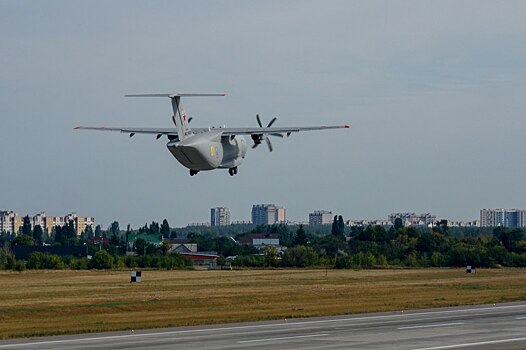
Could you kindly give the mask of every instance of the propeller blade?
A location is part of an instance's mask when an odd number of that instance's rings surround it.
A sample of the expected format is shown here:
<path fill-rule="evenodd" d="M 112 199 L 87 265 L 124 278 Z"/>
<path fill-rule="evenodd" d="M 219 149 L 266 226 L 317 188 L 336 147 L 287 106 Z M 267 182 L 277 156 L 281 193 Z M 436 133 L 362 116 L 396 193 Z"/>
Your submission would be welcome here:
<path fill-rule="evenodd" d="M 258 123 L 261 128 L 263 128 L 259 115 L 260 114 L 256 114 L 256 118 Z"/>
<path fill-rule="evenodd" d="M 274 151 L 273 150 L 272 144 L 269 138 L 267 137 L 265 137 L 266 142 L 270 152 Z"/>
<path fill-rule="evenodd" d="M 259 144 L 258 143 L 254 143 L 252 146 L 252 149 L 255 149 Z"/>
<path fill-rule="evenodd" d="M 268 128 L 272 126 L 273 124 L 277 119 L 277 117 L 274 117 L 269 123 L 267 127 L 268 127 Z"/>
<path fill-rule="evenodd" d="M 282 134 L 278 133 L 270 133 L 269 135 L 282 138 L 284 137 Z"/>
<path fill-rule="evenodd" d="M 190 123 L 192 121 L 193 117 L 189 117 L 188 119 L 188 123 Z"/>
<path fill-rule="evenodd" d="M 158 140 L 162 135 L 163 134 L 157 134 L 156 139 Z"/>

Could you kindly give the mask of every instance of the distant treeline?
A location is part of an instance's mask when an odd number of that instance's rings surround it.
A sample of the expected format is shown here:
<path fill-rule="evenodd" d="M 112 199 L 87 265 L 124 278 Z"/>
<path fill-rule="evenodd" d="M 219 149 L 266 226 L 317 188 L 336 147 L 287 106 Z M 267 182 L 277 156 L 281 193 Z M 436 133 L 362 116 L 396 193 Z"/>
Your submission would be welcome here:
<path fill-rule="evenodd" d="M 454 228 L 455 236 L 451 235 L 451 230 L 444 219 L 431 228 L 404 227 L 400 221 L 388 228 L 381 226 L 355 227 L 348 228 L 343 226 L 341 217 L 336 217 L 328 235 L 319 235 L 306 231 L 301 225 L 294 231 L 287 225 L 259 226 L 252 231 L 257 232 L 273 232 L 279 234 L 281 245 L 288 247 L 281 254 L 273 247 L 267 247 L 257 255 L 241 254 L 239 246 L 224 237 L 213 237 L 196 234 L 189 235 L 193 241 L 215 250 L 222 256 L 236 256 L 232 262 L 234 266 L 261 267 L 292 267 L 325 266 L 339 268 L 365 268 L 395 266 L 406 267 L 457 267 L 469 265 L 480 267 L 494 267 L 501 266 L 526 267 L 526 236 L 524 230 L 518 228 L 512 229 L 500 227 L 475 230 L 471 228 Z M 478 236 L 474 233 L 484 233 Z"/>
<path fill-rule="evenodd" d="M 27 269 L 75 269 L 79 270 L 88 269 L 113 269 L 136 268 L 146 268 L 165 269 L 169 270 L 176 269 L 185 269 L 192 268 L 192 261 L 183 258 L 177 254 L 169 254 L 165 255 L 157 254 L 150 254 L 141 256 L 119 255 L 113 255 L 104 250 L 97 251 L 92 258 L 67 256 L 63 257 L 46 253 L 36 252 L 31 253 L 27 261 L 21 260 L 17 260 L 13 254 L 3 248 L 0 252 L 0 269 L 8 269 L 20 271 Z"/>
<path fill-rule="evenodd" d="M 478 267 L 526 267 L 526 236 L 523 229 L 495 228 L 450 228 L 445 220 L 438 222 L 432 228 L 404 227 L 400 219 L 391 226 L 346 227 L 341 216 L 335 216 L 332 225 L 308 227 L 281 224 L 256 226 L 252 225 L 230 225 L 226 231 L 215 228 L 196 226 L 192 232 L 176 232 L 170 228 L 165 219 L 161 225 L 154 222 L 139 229 L 139 233 L 158 237 L 186 237 L 192 243 L 196 243 L 200 251 L 216 252 L 220 256 L 219 265 L 225 264 L 227 259 L 236 267 L 312 267 L 319 266 L 339 268 L 366 268 L 396 266 L 405 267 L 456 267 L 470 265 Z M 2 236 L 0 255 L 0 269 L 52 269 L 56 268 L 97 269 L 146 267 L 167 269 L 188 268 L 193 264 L 177 254 L 168 254 L 170 246 L 166 241 L 158 247 L 141 238 L 129 243 L 128 238 L 133 231 L 128 225 L 127 231 L 120 231 L 118 222 L 114 222 L 106 232 L 97 227 L 94 231 L 89 230 L 84 237 L 77 238 L 69 226 L 53 233 L 48 239 L 51 244 L 64 246 L 84 244 L 92 259 L 77 257 L 64 257 L 36 252 L 23 261 L 15 258 L 10 249 L 11 245 L 27 245 L 36 244 L 35 234 L 29 230 L 24 234 L 14 237 Z M 249 233 L 278 233 L 282 248 L 268 246 L 261 250 L 238 243 L 239 239 Z M 107 237 L 96 242 L 88 237 Z"/>

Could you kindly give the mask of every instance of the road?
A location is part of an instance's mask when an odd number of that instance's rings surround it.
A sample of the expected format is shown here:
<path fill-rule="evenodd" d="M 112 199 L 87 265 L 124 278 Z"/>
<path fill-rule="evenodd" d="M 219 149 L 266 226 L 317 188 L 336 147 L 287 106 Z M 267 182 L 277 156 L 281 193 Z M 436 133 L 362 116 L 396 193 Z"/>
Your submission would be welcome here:
<path fill-rule="evenodd" d="M 526 349 L 526 302 L 515 303 L 448 308 L 341 316 L 221 325 L 119 332 L 0 341 L 0 349 L 162 349 L 281 349 L 389 349 L 422 350 L 457 349 Z"/>

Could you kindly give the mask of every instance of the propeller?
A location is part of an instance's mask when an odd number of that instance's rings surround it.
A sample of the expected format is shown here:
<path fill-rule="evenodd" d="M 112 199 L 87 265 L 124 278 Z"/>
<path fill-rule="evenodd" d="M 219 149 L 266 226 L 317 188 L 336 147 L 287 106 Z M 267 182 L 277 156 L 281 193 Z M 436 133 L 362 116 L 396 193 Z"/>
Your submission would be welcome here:
<path fill-rule="evenodd" d="M 273 151 L 273 147 L 271 142 L 268 136 L 269 135 L 278 137 L 283 138 L 283 135 L 279 133 L 270 133 L 268 134 L 252 134 L 251 137 L 254 141 L 254 145 L 252 147 L 253 149 L 257 147 L 264 140 L 266 141 L 269 151 L 271 152 Z M 256 119 L 258 124 L 260 128 L 263 128 L 263 125 L 259 116 L 259 114 L 256 114 Z M 277 117 L 275 117 L 268 123 L 267 128 L 270 128 L 274 123 L 277 119 Z"/>

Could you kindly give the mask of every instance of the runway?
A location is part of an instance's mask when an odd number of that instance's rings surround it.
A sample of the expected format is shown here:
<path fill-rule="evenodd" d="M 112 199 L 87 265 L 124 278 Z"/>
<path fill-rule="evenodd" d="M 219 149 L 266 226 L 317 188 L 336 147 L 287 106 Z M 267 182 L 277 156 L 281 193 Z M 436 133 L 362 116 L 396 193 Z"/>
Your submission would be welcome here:
<path fill-rule="evenodd" d="M 0 349 L 202 349 L 332 349 L 393 349 L 416 350 L 461 349 L 526 349 L 526 302 L 515 303 L 448 308 L 341 316 L 221 325 L 104 333 L 29 339 L 20 339 L 0 342 Z"/>

